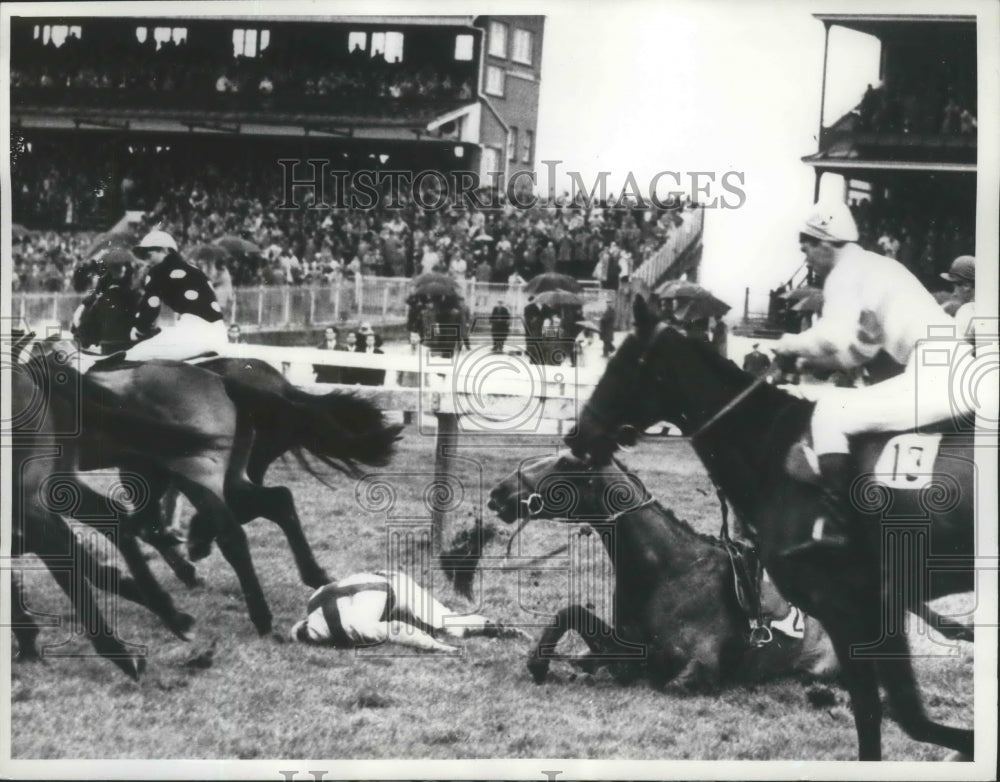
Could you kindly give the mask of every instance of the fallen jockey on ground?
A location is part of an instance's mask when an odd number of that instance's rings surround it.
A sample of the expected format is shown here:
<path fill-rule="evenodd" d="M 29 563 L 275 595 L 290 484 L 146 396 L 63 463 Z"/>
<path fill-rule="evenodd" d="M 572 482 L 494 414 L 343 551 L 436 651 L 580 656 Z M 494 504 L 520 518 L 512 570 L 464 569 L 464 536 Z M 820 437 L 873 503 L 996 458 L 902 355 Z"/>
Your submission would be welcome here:
<path fill-rule="evenodd" d="M 294 624 L 290 631 L 290 640 L 304 643 L 326 645 L 344 649 L 386 643 L 393 643 L 428 651 L 456 653 L 458 648 L 438 640 L 434 634 L 443 634 L 453 639 L 475 636 L 495 637 L 512 634 L 499 624 L 477 614 L 462 614 L 449 609 L 401 571 L 354 574 L 322 587 L 313 593 L 307 604 L 307 618 Z"/>

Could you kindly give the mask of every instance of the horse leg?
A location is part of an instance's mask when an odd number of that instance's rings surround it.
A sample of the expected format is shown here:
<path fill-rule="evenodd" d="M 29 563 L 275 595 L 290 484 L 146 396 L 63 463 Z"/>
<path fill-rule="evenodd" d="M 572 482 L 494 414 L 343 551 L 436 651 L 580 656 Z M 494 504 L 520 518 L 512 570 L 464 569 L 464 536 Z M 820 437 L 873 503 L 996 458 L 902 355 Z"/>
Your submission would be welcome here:
<path fill-rule="evenodd" d="M 146 599 L 142 603 L 159 617 L 168 628 L 178 637 L 183 640 L 189 640 L 187 636 L 195 621 L 191 615 L 176 609 L 170 596 L 161 586 L 151 571 L 135 537 L 126 534 L 122 536 L 118 542 L 119 549 L 134 578 L 139 589 Z"/>
<path fill-rule="evenodd" d="M 19 573 L 14 570 L 11 574 L 11 612 L 12 628 L 18 644 L 18 659 L 22 661 L 37 661 L 41 659 L 36 643 L 40 630 L 27 608 L 24 596 L 23 584 Z"/>
<path fill-rule="evenodd" d="M 224 557 L 234 569 L 241 586 L 251 620 L 260 635 L 266 635 L 272 631 L 272 616 L 254 568 L 245 533 L 223 498 L 221 491 L 217 491 L 186 476 L 181 487 L 198 512 L 192 521 L 192 531 L 199 516 L 205 521 L 211 520 L 215 527 L 215 539 Z"/>
<path fill-rule="evenodd" d="M 264 517 L 276 523 L 283 531 L 289 544 L 302 582 L 308 586 L 317 588 L 331 582 L 329 575 L 318 563 L 306 538 L 296 509 L 291 491 L 286 487 L 262 487 L 246 481 L 232 481 L 227 487 L 227 500 L 238 521 L 243 524 L 257 517 Z"/>
<path fill-rule="evenodd" d="M 881 682 L 886 690 L 893 717 L 913 740 L 939 745 L 959 752 L 971 758 L 974 752 L 974 731 L 946 726 L 929 719 L 923 708 L 905 636 L 893 635 L 884 638 L 879 650 L 883 655 L 875 663 Z"/>
<path fill-rule="evenodd" d="M 882 713 L 877 676 L 874 661 L 853 656 L 851 649 L 852 644 L 860 639 L 857 632 L 848 622 L 842 625 L 838 622 L 825 625 L 839 660 L 842 680 L 849 693 L 858 740 L 858 759 L 868 761 L 881 760 L 881 727 Z"/>
<path fill-rule="evenodd" d="M 546 679 L 551 660 L 564 658 L 554 653 L 555 647 L 564 634 L 570 630 L 576 631 L 588 645 L 590 652 L 583 664 L 595 668 L 600 664 L 614 661 L 606 658 L 621 656 L 622 650 L 615 641 L 614 631 L 610 626 L 588 609 L 578 604 L 574 604 L 558 611 L 554 626 L 547 627 L 532 653 L 527 665 L 536 683 L 541 683 Z"/>
<path fill-rule="evenodd" d="M 185 558 L 180 546 L 170 535 L 164 536 L 154 534 L 147 539 L 148 543 L 154 547 L 172 571 L 183 584 L 190 588 L 203 585 L 204 581 L 198 576 L 197 571 L 193 564 Z"/>
<path fill-rule="evenodd" d="M 73 604 L 77 619 L 85 629 L 88 637 L 95 650 L 137 682 L 146 666 L 145 657 L 130 651 L 129 646 L 119 639 L 105 621 L 98 602 L 84 574 L 87 555 L 78 540 L 60 518 L 60 521 L 65 528 L 61 535 L 52 531 L 46 531 L 46 548 L 49 552 L 60 551 L 68 540 L 69 554 L 72 564 L 70 569 L 66 569 L 64 556 L 39 555 L 53 577 Z"/>

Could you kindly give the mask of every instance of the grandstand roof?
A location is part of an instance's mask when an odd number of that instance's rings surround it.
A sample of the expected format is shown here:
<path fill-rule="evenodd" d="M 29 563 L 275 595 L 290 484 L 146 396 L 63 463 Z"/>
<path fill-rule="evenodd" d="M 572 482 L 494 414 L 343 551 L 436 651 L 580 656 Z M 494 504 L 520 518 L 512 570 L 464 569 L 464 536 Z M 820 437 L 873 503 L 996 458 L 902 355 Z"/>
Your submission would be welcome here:
<path fill-rule="evenodd" d="M 875 36 L 882 40 L 899 36 L 912 36 L 915 30 L 915 25 L 936 25 L 927 29 L 937 34 L 942 31 L 941 24 L 974 25 L 977 17 L 970 15 L 943 15 L 893 14 L 836 14 L 820 13 L 813 16 L 828 25 L 837 25 Z"/>
<path fill-rule="evenodd" d="M 236 14 L 232 15 L 214 14 L 164 14 L 162 17 L 154 14 L 140 16 L 123 15 L 115 18 L 161 18 L 215 21 L 238 21 L 243 20 L 255 23 L 303 23 L 362 24 L 366 27 L 377 26 L 428 26 L 473 27 L 474 15 L 363 15 L 322 15 Z"/>

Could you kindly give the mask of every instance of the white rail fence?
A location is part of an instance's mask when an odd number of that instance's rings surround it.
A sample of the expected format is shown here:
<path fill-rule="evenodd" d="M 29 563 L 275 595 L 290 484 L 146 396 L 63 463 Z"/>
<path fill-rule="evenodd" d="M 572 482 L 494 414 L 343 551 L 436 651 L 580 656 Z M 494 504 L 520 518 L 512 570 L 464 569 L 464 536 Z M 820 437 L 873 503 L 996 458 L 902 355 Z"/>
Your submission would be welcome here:
<path fill-rule="evenodd" d="M 227 357 L 259 359 L 270 364 L 290 377 L 301 373 L 302 368 L 324 367 L 385 372 L 382 385 L 298 383 L 308 391 L 321 394 L 340 389 L 371 400 L 382 410 L 409 413 L 414 425 L 424 430 L 426 417 L 433 416 L 435 447 L 434 482 L 446 483 L 454 471 L 460 436 L 502 436 L 538 434 L 541 421 L 557 422 L 558 428 L 549 434 L 560 435 L 577 419 L 578 413 L 600 377 L 600 368 L 531 365 L 525 355 L 493 354 L 488 346 L 461 352 L 449 359 L 437 358 L 426 352 L 411 356 L 354 353 L 303 347 L 279 347 L 235 344 L 228 346 Z M 448 515 L 445 509 L 433 509 L 431 535 L 434 550 L 440 551 Z"/>
<path fill-rule="evenodd" d="M 259 286 L 234 289 L 232 299 L 223 302 L 227 321 L 254 330 L 298 330 L 346 322 L 368 321 L 380 325 L 405 322 L 407 312 L 406 298 L 412 291 L 412 279 L 397 277 L 358 277 L 354 279 L 347 278 L 324 286 Z M 56 293 L 15 292 L 12 297 L 12 315 L 26 320 L 29 324 L 54 323 L 68 329 L 74 312 L 83 298 L 83 294 L 62 292 Z M 521 286 L 464 280 L 460 283 L 466 302 L 474 315 L 487 315 L 498 302 L 505 302 L 515 315 L 522 311 L 528 299 Z M 595 281 L 582 281 L 585 317 L 598 315 L 609 292 L 601 290 Z"/>

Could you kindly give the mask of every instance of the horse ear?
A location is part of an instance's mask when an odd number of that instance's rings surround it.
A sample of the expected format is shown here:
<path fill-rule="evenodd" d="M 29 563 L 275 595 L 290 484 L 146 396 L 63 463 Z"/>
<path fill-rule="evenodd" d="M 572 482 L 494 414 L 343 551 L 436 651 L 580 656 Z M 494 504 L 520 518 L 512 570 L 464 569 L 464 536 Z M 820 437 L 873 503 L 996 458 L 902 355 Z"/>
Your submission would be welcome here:
<path fill-rule="evenodd" d="M 649 308 L 645 300 L 641 295 L 637 295 L 634 300 L 633 305 L 633 314 L 635 326 L 637 331 L 640 336 L 646 335 L 652 331 L 656 323 L 656 318 Z"/>

